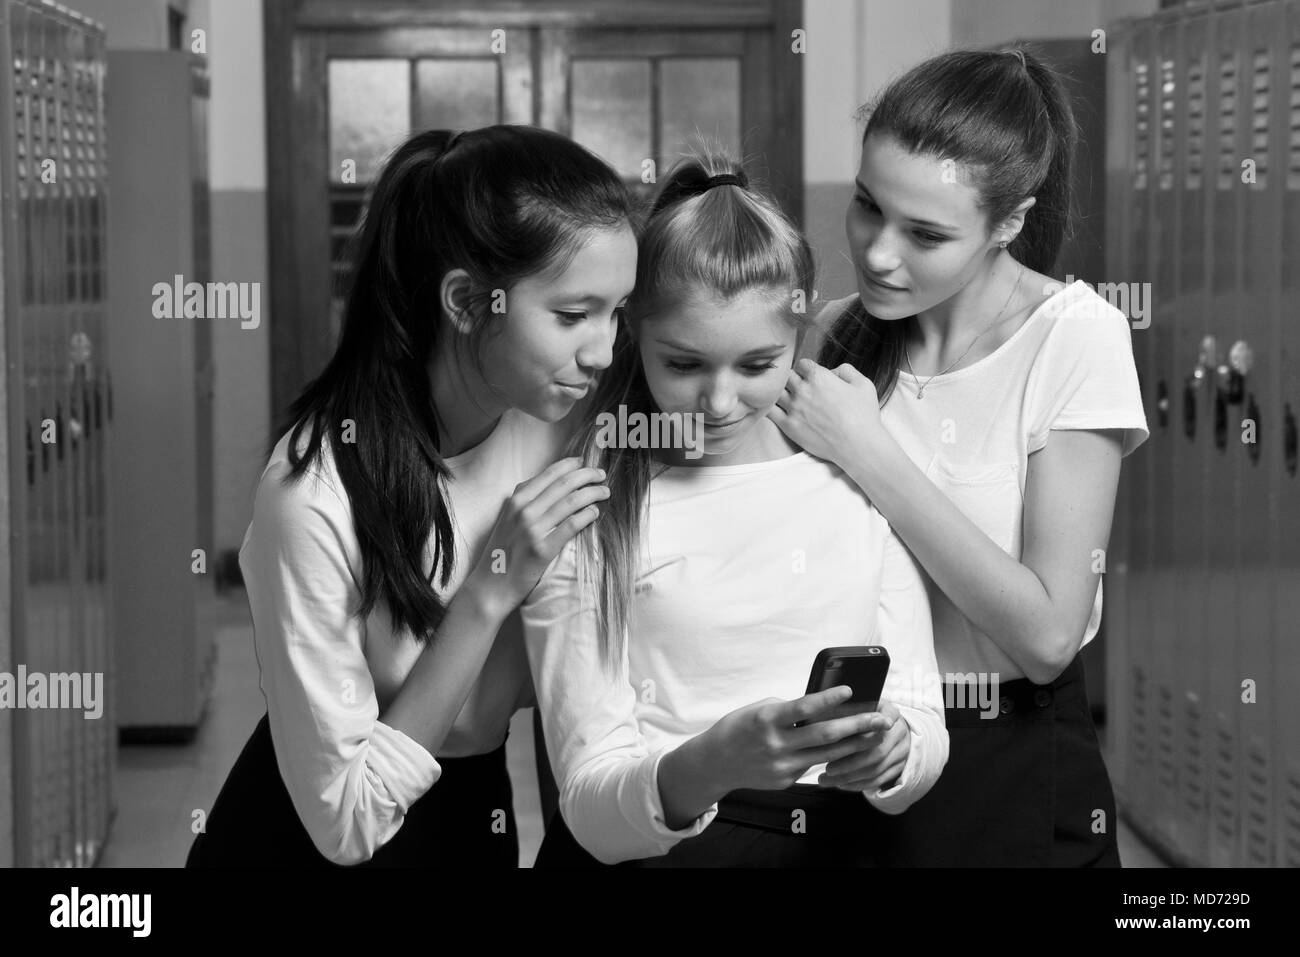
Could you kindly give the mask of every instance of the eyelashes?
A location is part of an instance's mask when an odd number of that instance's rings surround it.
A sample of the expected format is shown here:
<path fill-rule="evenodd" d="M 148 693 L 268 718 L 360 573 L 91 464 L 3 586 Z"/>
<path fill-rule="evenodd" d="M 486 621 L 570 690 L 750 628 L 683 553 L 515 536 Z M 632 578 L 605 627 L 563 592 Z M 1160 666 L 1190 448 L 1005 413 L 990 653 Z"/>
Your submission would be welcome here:
<path fill-rule="evenodd" d="M 913 239 L 920 245 L 927 248 L 933 248 L 947 241 L 948 237 L 939 235 L 922 230 L 913 232 Z M 853 202 L 872 213 L 879 213 L 880 209 L 874 202 L 860 194 L 854 194 Z"/>

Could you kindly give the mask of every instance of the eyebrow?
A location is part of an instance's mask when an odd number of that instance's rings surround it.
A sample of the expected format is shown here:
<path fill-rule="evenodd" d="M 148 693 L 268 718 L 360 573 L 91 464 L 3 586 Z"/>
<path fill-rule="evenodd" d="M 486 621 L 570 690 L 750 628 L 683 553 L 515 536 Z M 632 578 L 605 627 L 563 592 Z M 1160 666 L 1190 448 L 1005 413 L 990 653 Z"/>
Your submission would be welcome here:
<path fill-rule="evenodd" d="M 925 220 L 912 218 L 909 221 L 915 224 L 927 227 L 936 228 L 953 232 L 959 232 L 958 227 L 952 225 Z M 875 199 L 870 192 L 860 180 L 855 178 L 855 186 L 869 198 Z"/>
<path fill-rule="evenodd" d="M 751 356 L 768 353 L 779 353 L 784 351 L 787 347 L 781 344 L 772 344 L 748 350 L 741 356 Z M 662 339 L 655 339 L 655 341 L 670 348 L 695 355 L 702 355 L 699 351 L 670 340 Z"/>
<path fill-rule="evenodd" d="M 592 294 L 584 296 L 572 296 L 561 293 L 553 296 L 553 302 L 587 306 L 594 305 L 598 306 L 603 305 L 608 301 L 602 297 Z M 629 297 L 625 295 L 616 301 L 621 304 L 627 301 Z"/>

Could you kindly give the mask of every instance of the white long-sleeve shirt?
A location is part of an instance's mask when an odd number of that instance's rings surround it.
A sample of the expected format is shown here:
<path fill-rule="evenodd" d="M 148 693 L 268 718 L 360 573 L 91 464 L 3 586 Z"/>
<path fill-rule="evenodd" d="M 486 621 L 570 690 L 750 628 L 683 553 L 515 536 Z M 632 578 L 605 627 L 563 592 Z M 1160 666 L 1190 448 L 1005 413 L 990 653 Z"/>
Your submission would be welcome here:
<path fill-rule="evenodd" d="M 665 854 L 680 840 L 700 833 L 718 813 L 716 804 L 685 829 L 667 828 L 656 776 L 661 757 L 734 710 L 768 697 L 791 699 L 803 696 L 815 655 L 825 647 L 876 644 L 887 647 L 892 665 L 883 698 L 897 705 L 910 730 L 910 752 L 902 774 L 893 787 L 864 795 L 885 813 L 900 813 L 929 790 L 947 761 L 948 741 L 933 645 L 928 599 L 918 567 L 882 517 L 836 467 L 801 452 L 778 460 L 744 465 L 670 468 L 652 480 L 630 632 L 623 658 L 613 673 L 602 666 L 593 598 L 577 581 L 575 543 L 564 550 L 522 608 L 525 638 L 562 813 L 577 841 L 606 864 Z M 812 784 L 825 766 L 819 764 L 799 780 Z"/>
<path fill-rule="evenodd" d="M 396 634 L 383 601 L 363 621 L 357 614 L 361 601 L 362 561 L 352 511 L 327 441 L 321 462 L 294 484 L 285 485 L 289 434 L 279 441 L 259 481 L 253 517 L 238 555 L 253 618 L 255 646 L 279 770 L 301 821 L 321 854 L 339 865 L 367 860 L 397 832 L 410 805 L 434 785 L 442 770 L 425 747 L 378 719 L 397 694 L 423 648 L 407 630 Z M 453 476 L 446 492 L 455 527 L 456 561 L 448 588 L 437 590 L 448 601 L 475 563 L 505 501 L 517 484 L 535 475 L 557 457 L 563 437 L 558 428 L 511 410 L 483 443 L 446 461 Z M 519 618 L 515 612 L 502 625 L 483 671 L 438 755 L 457 757 L 489 752 L 503 743 L 512 713 L 533 701 Z M 432 557 L 432 540 L 426 552 L 426 568 Z"/>

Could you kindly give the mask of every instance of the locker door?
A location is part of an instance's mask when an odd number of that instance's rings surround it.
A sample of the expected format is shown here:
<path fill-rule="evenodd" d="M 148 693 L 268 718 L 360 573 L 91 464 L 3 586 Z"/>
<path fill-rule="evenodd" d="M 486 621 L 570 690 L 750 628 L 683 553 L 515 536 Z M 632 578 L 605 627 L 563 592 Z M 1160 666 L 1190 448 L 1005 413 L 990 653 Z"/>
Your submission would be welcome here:
<path fill-rule="evenodd" d="M 1279 520 L 1277 524 L 1279 552 L 1276 567 L 1275 672 L 1288 687 L 1278 688 L 1274 703 L 1276 771 L 1276 864 L 1285 867 L 1300 867 L 1300 712 L 1289 686 L 1300 673 L 1300 543 L 1300 469 L 1297 462 L 1297 419 L 1300 415 L 1300 304 L 1300 233 L 1300 0 L 1287 3 L 1285 28 L 1277 32 L 1285 45 L 1276 54 L 1285 66 L 1285 89 L 1278 92 L 1285 120 L 1277 127 L 1279 138 L 1285 137 L 1285 168 L 1279 168 L 1278 176 L 1285 179 L 1281 196 L 1283 236 L 1281 254 L 1286 267 L 1282 275 L 1278 332 L 1281 396 L 1272 414 L 1280 419 L 1281 428 L 1276 438 L 1273 472 L 1278 488 Z"/>
<path fill-rule="evenodd" d="M 1153 694 L 1155 785 L 1152 803 L 1153 826 L 1166 843 L 1177 847 L 1181 836 L 1175 824 L 1179 789 L 1173 664 L 1177 661 L 1178 644 L 1179 570 L 1174 547 L 1176 519 L 1174 493 L 1179 478 L 1173 428 L 1157 414 L 1157 424 L 1148 442 L 1152 484 L 1151 599 L 1153 612 L 1150 623 L 1151 660 L 1150 687 Z M 1156 93 L 1154 100 L 1154 175 L 1150 192 L 1153 211 L 1148 241 L 1151 259 L 1140 278 L 1151 283 L 1154 306 L 1150 328 L 1133 334 L 1148 340 L 1150 381 L 1156 392 L 1157 410 L 1176 380 L 1175 349 L 1179 326 L 1183 321 L 1176 308 L 1177 279 L 1178 191 L 1175 177 L 1176 157 L 1184 154 L 1178 105 L 1182 94 L 1177 68 L 1178 13 L 1174 12 L 1156 18 L 1153 68 Z"/>
<path fill-rule="evenodd" d="M 1130 552 L 1129 557 L 1129 670 L 1125 692 L 1114 700 L 1128 701 L 1131 711 L 1131 742 L 1128 804 L 1149 828 L 1151 807 L 1155 798 L 1154 755 L 1155 695 L 1150 673 L 1154 662 L 1151 639 L 1154 611 L 1152 603 L 1152 476 L 1153 452 L 1148 442 L 1126 461 L 1124 469 L 1129 497 Z M 1119 212 L 1127 221 L 1126 261 L 1115 272 L 1146 282 L 1151 273 L 1150 227 L 1152 212 L 1155 76 L 1153 68 L 1154 32 L 1150 21 L 1134 22 L 1128 71 L 1128 91 L 1132 104 L 1132 154 L 1124 165 L 1129 172 L 1129 187 Z M 1144 333 L 1133 337 L 1134 354 L 1145 406 L 1152 407 L 1156 391 L 1152 338 Z"/>
<path fill-rule="evenodd" d="M 1213 442 L 1210 470 L 1207 620 L 1210 642 L 1209 669 L 1213 680 L 1206 703 L 1211 716 L 1211 760 L 1209 866 L 1236 865 L 1239 832 L 1239 732 L 1241 669 L 1239 661 L 1240 631 L 1236 582 L 1237 539 L 1241 500 L 1234 460 L 1239 433 L 1233 434 L 1228 392 L 1219 385 L 1217 371 L 1211 388 L 1212 410 L 1205 440 Z M 1241 163 L 1248 147 L 1249 117 L 1249 71 L 1242 68 L 1243 20 L 1240 9 L 1215 11 L 1214 69 L 1211 75 L 1211 116 L 1217 116 L 1214 144 L 1215 170 L 1210 229 L 1216 240 L 1212 250 L 1210 298 L 1218 343 L 1231 345 L 1238 337 L 1237 318 L 1241 313 L 1240 279 L 1242 238 Z"/>
<path fill-rule="evenodd" d="M 1106 722 L 1104 728 L 1106 763 L 1120 801 L 1129 795 L 1132 760 L 1131 693 L 1131 648 L 1141 631 L 1134 628 L 1135 605 L 1141 599 L 1132 581 L 1137 518 L 1132 500 L 1133 478 L 1139 473 L 1146 454 L 1141 450 L 1124 462 L 1117 492 L 1112 551 L 1106 583 Z M 1106 80 L 1106 116 L 1105 158 L 1107 207 L 1103 248 L 1105 257 L 1104 271 L 1107 276 L 1127 275 L 1131 269 L 1129 212 L 1134 194 L 1131 169 L 1135 129 L 1130 30 L 1120 29 L 1111 31 Z"/>
<path fill-rule="evenodd" d="M 1177 563 L 1177 654 L 1173 660 L 1179 773 L 1177 819 L 1180 851 L 1193 862 L 1205 861 L 1207 833 L 1205 712 L 1206 682 L 1206 588 L 1207 419 L 1208 371 L 1201 357 L 1205 337 L 1210 333 L 1206 296 L 1207 255 L 1213 239 L 1206 225 L 1206 194 L 1214 173 L 1208 166 L 1207 37 L 1208 19 L 1204 14 L 1188 17 L 1182 24 L 1178 61 L 1184 95 L 1179 99 L 1185 131 L 1185 149 L 1181 150 L 1178 190 L 1179 216 L 1176 249 L 1179 264 L 1175 315 L 1178 326 L 1167 423 L 1175 451 L 1174 528 Z"/>
<path fill-rule="evenodd" d="M 1227 359 L 1234 375 L 1240 376 L 1240 400 L 1232 417 L 1233 449 L 1240 488 L 1238 586 L 1241 679 L 1255 682 L 1255 697 L 1240 704 L 1242 799 L 1240 863 L 1249 866 L 1271 866 L 1273 857 L 1272 703 L 1280 688 L 1273 669 L 1272 644 L 1275 632 L 1272 593 L 1278 503 L 1272 479 L 1278 448 L 1273 436 L 1278 432 L 1278 388 L 1275 337 L 1277 333 L 1279 308 L 1282 176 L 1279 128 L 1283 114 L 1278 110 L 1276 91 L 1284 85 L 1275 48 L 1283 27 L 1280 0 L 1272 0 L 1247 8 L 1247 27 L 1243 32 L 1242 64 L 1249 67 L 1249 94 L 1243 81 L 1241 107 L 1249 107 L 1248 146 L 1245 156 L 1255 161 L 1255 182 L 1241 185 L 1245 222 L 1242 274 L 1242 303 L 1237 336 Z"/>

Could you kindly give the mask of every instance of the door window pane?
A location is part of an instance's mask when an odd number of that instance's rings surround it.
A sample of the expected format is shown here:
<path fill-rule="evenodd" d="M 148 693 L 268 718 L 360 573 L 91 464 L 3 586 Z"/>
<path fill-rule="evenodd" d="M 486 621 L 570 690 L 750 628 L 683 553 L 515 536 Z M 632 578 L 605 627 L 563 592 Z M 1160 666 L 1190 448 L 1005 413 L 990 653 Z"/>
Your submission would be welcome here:
<path fill-rule="evenodd" d="M 696 143 L 699 136 L 708 147 L 720 147 L 738 160 L 743 159 L 740 153 L 740 61 L 733 58 L 665 58 L 659 62 L 660 104 L 660 170 L 666 172 L 680 157 L 687 146 Z"/>
<path fill-rule="evenodd" d="M 409 135 L 411 119 L 409 62 L 403 59 L 373 59 L 351 60 L 336 59 L 329 62 L 328 85 L 330 182 L 341 183 L 343 162 L 350 159 L 356 162 L 357 183 L 364 183 L 376 178 L 384 157 Z"/>
<path fill-rule="evenodd" d="M 417 130 L 440 129 L 461 130 L 493 125 L 499 122 L 498 65 L 496 59 L 423 59 L 416 62 L 417 94 L 415 125 Z"/>
<path fill-rule="evenodd" d="M 621 59 L 615 60 L 577 59 L 572 62 L 571 84 L 572 137 L 603 158 L 625 179 L 640 179 L 642 161 L 652 157 L 650 92 L 651 88 L 651 65 L 649 59 Z"/>

